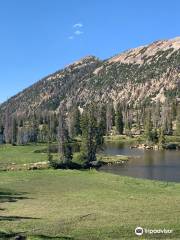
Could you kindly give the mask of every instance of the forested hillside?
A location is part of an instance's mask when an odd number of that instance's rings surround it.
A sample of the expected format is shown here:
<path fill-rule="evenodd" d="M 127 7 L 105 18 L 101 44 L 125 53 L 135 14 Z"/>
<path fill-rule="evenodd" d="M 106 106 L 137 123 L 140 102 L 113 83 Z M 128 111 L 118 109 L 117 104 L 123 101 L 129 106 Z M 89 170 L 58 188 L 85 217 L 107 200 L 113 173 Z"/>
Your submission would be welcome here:
<path fill-rule="evenodd" d="M 21 144 L 33 141 L 47 141 L 49 128 L 52 140 L 56 140 L 59 115 L 59 107 L 62 102 L 65 106 L 65 116 L 68 128 L 71 136 L 81 133 L 81 129 L 77 130 L 78 121 L 82 123 L 83 109 L 85 113 L 92 104 L 95 110 L 98 124 L 103 119 L 105 120 L 103 134 L 110 134 L 114 131 L 125 134 L 139 134 L 149 131 L 159 131 L 163 127 L 163 133 L 171 135 L 180 132 L 180 37 L 169 40 L 157 41 L 147 46 L 144 46 L 129 50 L 106 60 L 102 61 L 93 56 L 86 57 L 44 78 L 7 101 L 0 105 L 0 142 L 8 142 Z"/>

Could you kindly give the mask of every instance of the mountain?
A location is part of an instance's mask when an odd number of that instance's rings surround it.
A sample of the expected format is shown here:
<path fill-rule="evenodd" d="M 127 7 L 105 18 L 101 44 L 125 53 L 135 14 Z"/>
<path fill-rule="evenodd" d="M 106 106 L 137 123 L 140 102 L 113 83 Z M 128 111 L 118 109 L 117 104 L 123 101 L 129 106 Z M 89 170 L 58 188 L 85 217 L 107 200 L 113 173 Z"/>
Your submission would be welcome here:
<path fill-rule="evenodd" d="M 149 45 L 131 49 L 106 60 L 102 61 L 93 56 L 88 56 L 67 66 L 63 69 L 52 74 L 44 78 L 0 105 L 0 112 L 4 113 L 8 107 L 9 113 L 25 113 L 34 110 L 56 110 L 62 100 L 70 103 L 77 103 L 82 106 L 93 100 L 99 102 L 99 101 L 106 102 L 110 99 L 114 102 L 122 101 L 129 104 L 134 105 L 145 102 L 156 101 L 164 102 L 166 98 L 171 98 L 179 100 L 180 96 L 180 36 L 174 39 L 157 41 Z"/>

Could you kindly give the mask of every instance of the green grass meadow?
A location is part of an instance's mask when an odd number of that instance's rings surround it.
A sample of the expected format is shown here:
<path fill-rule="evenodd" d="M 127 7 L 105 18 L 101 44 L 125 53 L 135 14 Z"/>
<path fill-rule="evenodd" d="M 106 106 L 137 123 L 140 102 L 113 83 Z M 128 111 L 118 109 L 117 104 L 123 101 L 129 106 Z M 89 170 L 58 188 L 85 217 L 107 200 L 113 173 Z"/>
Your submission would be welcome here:
<path fill-rule="evenodd" d="M 180 223 L 179 219 L 180 213 L 180 185 L 178 184 L 136 179 L 109 174 L 95 171 L 49 170 L 42 170 L 40 171 L 31 171 L 1 172 L 0 177 L 0 201 L 1 205 L 0 216 L 1 236 L 4 233 L 14 233 L 23 232 L 30 239 L 72 239 L 91 240 L 130 239 L 138 239 L 134 233 L 135 227 L 139 226 L 154 229 L 160 228 L 173 229 L 174 233 L 166 239 L 179 239 L 180 233 Z M 139 239 L 164 239 L 165 236 L 160 235 L 151 237 L 147 235 Z"/>
<path fill-rule="evenodd" d="M 47 154 L 43 153 L 35 153 L 36 150 L 40 150 L 45 148 L 46 145 L 44 144 L 39 144 L 35 145 L 18 146 L 6 145 L 0 145 L 0 163 L 1 167 L 3 164 L 13 164 L 11 163 L 18 164 L 32 163 L 35 162 L 46 161 L 47 159 Z"/>
<path fill-rule="evenodd" d="M 180 239 L 180 184 L 137 179 L 100 172 L 93 170 L 80 171 L 74 170 L 59 170 L 47 169 L 43 170 L 0 171 L 0 239 L 14 239 L 19 234 L 26 236 L 28 240 L 53 239 L 96 240 L 147 239 Z M 0 147 L 0 165 L 7 164 L 21 164 L 46 161 L 48 157 L 43 153 L 36 153 L 33 151 L 44 149 L 45 145 L 16 146 L 5 145 Z M 141 237 L 135 236 L 134 229 L 138 226 L 151 229 L 173 229 L 173 234 L 167 235 L 158 234 L 150 235 L 145 234 Z"/>

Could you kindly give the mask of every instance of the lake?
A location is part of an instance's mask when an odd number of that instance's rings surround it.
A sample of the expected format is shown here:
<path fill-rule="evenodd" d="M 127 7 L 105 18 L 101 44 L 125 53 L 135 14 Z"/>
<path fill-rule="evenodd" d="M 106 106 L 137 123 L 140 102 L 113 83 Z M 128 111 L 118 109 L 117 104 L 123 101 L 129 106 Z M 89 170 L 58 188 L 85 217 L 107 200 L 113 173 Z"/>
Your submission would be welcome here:
<path fill-rule="evenodd" d="M 122 155 L 133 156 L 130 160 L 122 166 L 123 165 L 106 165 L 100 168 L 101 171 L 103 171 L 121 175 L 129 176 L 133 177 L 150 179 L 157 180 L 169 181 L 180 182 L 180 151 L 172 150 L 147 150 L 134 148 L 130 150 L 130 146 L 121 143 L 113 142 L 109 142 L 105 144 L 104 153 L 112 155 Z"/>

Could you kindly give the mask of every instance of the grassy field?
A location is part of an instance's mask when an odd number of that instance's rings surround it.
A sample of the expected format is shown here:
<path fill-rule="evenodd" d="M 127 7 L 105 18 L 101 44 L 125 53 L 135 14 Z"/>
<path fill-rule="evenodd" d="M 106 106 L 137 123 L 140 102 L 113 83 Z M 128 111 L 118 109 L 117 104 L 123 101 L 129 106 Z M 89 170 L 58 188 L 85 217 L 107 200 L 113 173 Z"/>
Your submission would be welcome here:
<path fill-rule="evenodd" d="M 168 236 L 160 235 L 144 235 L 141 239 L 180 239 L 180 184 L 152 181 L 119 176 L 95 171 L 95 170 L 88 171 L 50 170 L 20 171 L 0 172 L 0 239 L 14 239 L 14 236 L 19 234 L 27 236 L 27 240 L 54 239 L 95 240 L 107 240 L 138 239 L 134 232 L 135 227 L 139 226 L 151 229 L 173 229 L 174 233 Z M 43 153 L 35 153 L 35 151 L 45 149 L 45 144 L 37 144 L 39 145 L 15 146 L 6 145 L 0 146 L 0 170 L 3 165 L 12 164 L 20 164 L 38 162 L 47 160 L 47 154 Z M 117 156 L 123 160 L 127 160 L 125 156 Z"/>
<path fill-rule="evenodd" d="M 130 143 L 135 143 L 143 141 L 143 137 L 141 136 L 127 137 L 129 136 L 123 135 L 108 135 L 110 136 L 105 136 L 104 138 L 106 142 L 110 141 L 114 141 L 118 142 L 127 143 L 132 144 Z"/>
<path fill-rule="evenodd" d="M 6 145 L 0 145 L 0 165 L 12 163 L 18 164 L 31 163 L 41 161 L 46 161 L 47 159 L 47 154 L 41 153 L 35 153 L 36 150 L 40 150 L 45 148 L 45 145 L 43 144 L 39 144 L 35 145 L 18 146 Z"/>
<path fill-rule="evenodd" d="M 83 240 L 138 239 L 133 232 L 136 226 L 140 226 L 153 229 L 164 228 L 174 230 L 174 234 L 168 237 L 158 235 L 151 238 L 145 235 L 142 239 L 174 239 L 179 239 L 180 235 L 180 223 L 179 219 L 180 213 L 180 184 L 151 181 L 118 176 L 100 172 L 92 171 L 49 170 L 43 170 L 39 171 L 0 172 L 0 201 L 1 205 L 0 212 L 0 239 L 9 239 L 7 237 L 19 232 L 23 232 L 30 239 L 76 239 Z"/>

